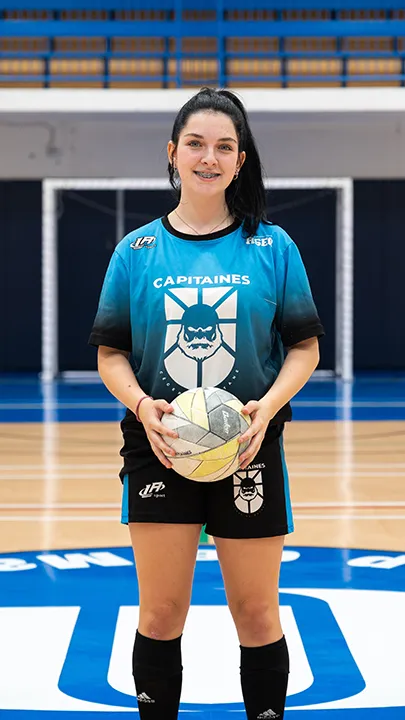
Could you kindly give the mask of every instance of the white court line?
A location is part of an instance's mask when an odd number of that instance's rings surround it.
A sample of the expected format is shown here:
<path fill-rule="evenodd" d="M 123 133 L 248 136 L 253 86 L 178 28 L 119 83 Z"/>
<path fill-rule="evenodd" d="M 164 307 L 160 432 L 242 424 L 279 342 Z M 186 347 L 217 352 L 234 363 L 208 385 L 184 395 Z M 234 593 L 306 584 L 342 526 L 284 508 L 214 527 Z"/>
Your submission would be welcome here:
<path fill-rule="evenodd" d="M 400 408 L 405 407 L 405 401 L 352 401 L 348 407 L 363 408 L 396 407 Z M 292 401 L 291 405 L 298 407 L 330 407 L 343 408 L 347 407 L 347 403 L 343 401 Z"/>
<path fill-rule="evenodd" d="M 49 477 L 62 480 L 68 479 L 70 480 L 109 479 L 113 477 L 114 473 L 88 472 L 84 474 L 78 473 L 61 473 L 55 470 L 49 471 Z M 353 471 L 351 475 L 355 478 L 364 477 L 405 478 L 405 469 L 404 472 L 386 471 Z M 321 478 L 340 478 L 343 472 L 337 468 L 334 472 L 305 472 L 295 471 L 289 468 L 289 472 L 290 476 L 298 477 Z M 30 473 L 13 475 L 0 473 L 0 481 L 41 481 L 43 478 L 42 472 Z M 119 468 L 115 471 L 118 475 Z"/>
<path fill-rule="evenodd" d="M 405 520 L 405 514 L 399 515 L 358 515 L 346 514 L 338 515 L 332 514 L 326 515 L 303 515 L 295 514 L 293 519 L 302 520 L 370 520 Z"/>
<path fill-rule="evenodd" d="M 104 470 L 112 469 L 115 470 L 120 469 L 121 465 L 116 463 L 79 463 L 71 464 L 57 463 L 57 468 L 63 470 L 80 470 L 91 469 L 95 470 L 99 469 Z M 405 463 L 397 463 L 388 461 L 385 463 L 370 463 L 354 462 L 353 469 L 357 470 L 366 469 L 381 469 L 388 470 L 391 468 L 398 468 L 405 469 Z M 298 460 L 291 459 L 288 463 L 289 470 L 295 467 L 309 469 L 336 469 L 337 462 L 329 463 L 302 462 Z M 0 464 L 0 471 L 18 470 L 22 470 L 42 471 L 44 468 L 44 464 L 26 464 Z"/>
<path fill-rule="evenodd" d="M 72 403 L 67 402 L 63 403 L 0 403 L 0 410 L 39 410 L 46 409 L 50 410 L 73 409 L 124 409 L 124 405 L 118 402 L 104 402 L 96 403 L 92 402 Z M 341 400 L 333 401 L 307 400 L 297 400 L 290 403 L 296 407 L 321 408 L 346 408 L 348 404 Z M 354 408 L 405 408 L 405 401 L 351 401 L 350 406 Z"/>
<path fill-rule="evenodd" d="M 119 522 L 118 517 L 114 515 L 99 516 L 95 515 L 83 516 L 64 516 L 50 515 L 28 516 L 9 516 L 0 516 L 0 522 L 37 522 L 41 523 L 64 522 Z M 338 520 L 342 521 L 361 520 L 405 520 L 405 514 L 397 515 L 375 515 L 369 516 L 345 514 L 337 515 L 296 515 L 293 517 L 297 520 Z"/>
<path fill-rule="evenodd" d="M 120 469 L 121 465 L 110 463 L 99 463 L 61 464 L 57 463 L 57 467 L 63 470 L 82 469 L 105 469 L 103 470 L 112 469 Z M 0 464 L 0 471 L 15 470 L 37 470 L 42 471 L 45 465 L 43 464 Z M 405 464 L 402 465 L 405 469 Z"/>
<path fill-rule="evenodd" d="M 83 509 L 108 509 L 112 510 L 121 508 L 121 503 L 81 503 L 0 503 L 0 510 L 60 510 Z M 333 508 L 337 509 L 341 508 L 352 509 L 360 508 L 369 509 L 394 508 L 400 508 L 405 507 L 405 501 L 355 501 L 351 502 L 333 501 L 325 502 L 299 502 L 293 503 L 293 509 L 320 509 Z"/>
<path fill-rule="evenodd" d="M 27 404 L 23 403 L 0 403 L 0 410 L 50 410 L 73 409 L 124 409 L 124 406 L 117 401 L 116 403 L 109 402 L 93 403 L 88 402 L 76 403 L 31 403 Z"/>

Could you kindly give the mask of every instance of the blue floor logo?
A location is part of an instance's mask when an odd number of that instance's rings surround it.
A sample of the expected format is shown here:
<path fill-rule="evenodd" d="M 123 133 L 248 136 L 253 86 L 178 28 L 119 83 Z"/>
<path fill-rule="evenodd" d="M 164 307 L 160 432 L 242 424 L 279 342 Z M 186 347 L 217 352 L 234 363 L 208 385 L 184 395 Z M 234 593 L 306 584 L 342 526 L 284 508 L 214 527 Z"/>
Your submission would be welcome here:
<path fill-rule="evenodd" d="M 12 556 L 0 555 L 0 715 L 3 720 L 45 716 L 84 718 L 119 718 L 136 708 L 131 665 L 132 646 L 138 619 L 138 592 L 132 555 L 128 547 L 49 553 L 22 553 Z M 283 557 L 280 599 L 282 620 L 290 651 L 291 667 L 286 718 L 301 717 L 303 710 L 316 718 L 405 718 L 405 690 L 403 654 L 405 643 L 405 554 L 330 549 L 298 548 L 285 550 Z M 191 607 L 183 638 L 184 677 L 180 717 L 220 720 L 228 717 L 245 718 L 239 681 L 239 644 L 228 609 L 215 549 L 207 547 L 199 549 Z"/>

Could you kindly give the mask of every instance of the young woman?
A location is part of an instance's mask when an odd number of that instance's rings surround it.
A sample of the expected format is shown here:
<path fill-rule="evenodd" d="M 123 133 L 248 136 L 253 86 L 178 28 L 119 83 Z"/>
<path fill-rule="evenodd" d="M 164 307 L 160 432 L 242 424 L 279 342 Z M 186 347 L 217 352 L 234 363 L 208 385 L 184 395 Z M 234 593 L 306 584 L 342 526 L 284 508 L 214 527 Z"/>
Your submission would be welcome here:
<path fill-rule="evenodd" d="M 181 637 L 189 606 L 196 555 L 202 524 L 215 541 L 229 606 L 240 640 L 242 690 L 248 720 L 283 717 L 289 668 L 288 652 L 279 617 L 278 582 L 284 535 L 294 531 L 282 441 L 284 422 L 291 419 L 290 399 L 302 388 L 318 364 L 318 337 L 323 333 L 297 246 L 281 228 L 268 222 L 260 160 L 243 105 L 232 92 L 203 88 L 179 110 L 168 147 L 170 182 L 178 192 L 178 203 L 172 212 L 130 233 L 116 248 L 108 269 L 90 342 L 98 347 L 99 372 L 107 388 L 129 409 L 123 421 L 123 521 L 129 524 L 140 590 L 140 614 L 133 655 L 133 671 L 141 720 L 177 719 L 182 681 Z M 166 436 L 177 437 L 160 423 L 163 412 L 172 412 L 170 401 L 184 390 L 199 386 L 226 388 L 245 403 L 244 412 L 251 416 L 252 424 L 239 441 L 251 441 L 241 458 L 241 471 L 219 482 L 205 483 L 189 481 L 172 471 Z"/>

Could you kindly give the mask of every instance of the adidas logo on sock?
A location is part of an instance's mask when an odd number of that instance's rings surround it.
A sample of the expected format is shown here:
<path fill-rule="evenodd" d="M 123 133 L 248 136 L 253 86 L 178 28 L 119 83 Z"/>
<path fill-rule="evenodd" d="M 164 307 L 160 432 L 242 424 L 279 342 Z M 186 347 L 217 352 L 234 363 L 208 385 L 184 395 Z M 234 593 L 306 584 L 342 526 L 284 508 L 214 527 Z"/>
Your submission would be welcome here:
<path fill-rule="evenodd" d="M 137 698 L 138 702 L 153 703 L 155 703 L 155 700 L 150 698 L 146 693 L 140 693 L 139 697 L 138 695 Z"/>
<path fill-rule="evenodd" d="M 274 720 L 274 719 L 279 717 L 279 714 L 275 713 L 273 710 L 269 709 L 268 710 L 264 712 L 257 716 L 257 720 L 266 720 L 270 719 Z"/>

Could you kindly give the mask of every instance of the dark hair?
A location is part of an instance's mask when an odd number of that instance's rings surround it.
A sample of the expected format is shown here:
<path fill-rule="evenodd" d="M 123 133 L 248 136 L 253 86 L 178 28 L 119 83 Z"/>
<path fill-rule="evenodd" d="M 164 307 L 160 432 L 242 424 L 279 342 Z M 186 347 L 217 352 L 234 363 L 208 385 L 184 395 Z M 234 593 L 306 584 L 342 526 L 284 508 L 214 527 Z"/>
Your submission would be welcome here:
<path fill-rule="evenodd" d="M 228 115 L 233 122 L 238 138 L 238 152 L 246 151 L 246 158 L 237 179 L 234 179 L 225 191 L 225 197 L 228 208 L 233 217 L 243 223 L 243 229 L 249 235 L 254 235 L 260 222 L 268 222 L 266 215 L 266 199 L 262 173 L 262 167 L 254 138 L 251 131 L 248 118 L 244 107 L 240 99 L 233 93 L 227 90 L 216 90 L 205 86 L 180 109 L 174 122 L 171 139 L 177 147 L 180 134 L 191 115 L 203 111 L 219 112 Z M 169 162 L 168 168 L 170 183 L 180 196 L 179 188 L 176 182 L 174 166 Z"/>

